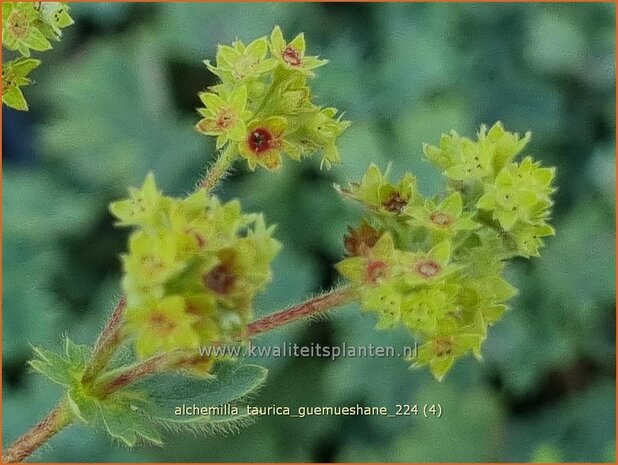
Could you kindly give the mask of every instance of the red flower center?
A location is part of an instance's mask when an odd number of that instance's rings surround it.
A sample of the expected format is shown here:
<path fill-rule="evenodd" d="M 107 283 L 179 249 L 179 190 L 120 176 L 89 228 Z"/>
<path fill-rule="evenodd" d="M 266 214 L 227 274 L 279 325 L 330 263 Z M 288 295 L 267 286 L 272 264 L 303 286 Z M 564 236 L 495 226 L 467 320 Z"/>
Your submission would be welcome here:
<path fill-rule="evenodd" d="M 252 152 L 259 155 L 264 153 L 270 150 L 273 146 L 275 142 L 275 138 L 272 132 L 265 128 L 256 128 L 249 134 L 247 142 Z"/>
<path fill-rule="evenodd" d="M 445 226 L 449 225 L 453 223 L 453 218 L 449 215 L 445 213 L 441 212 L 433 212 L 430 216 L 430 218 L 431 222 L 439 226 Z"/>
<path fill-rule="evenodd" d="M 365 255 L 376 243 L 380 236 L 378 231 L 365 222 L 355 229 L 349 226 L 348 227 L 348 232 L 344 237 L 344 247 L 348 255 L 353 256 Z"/>
<path fill-rule="evenodd" d="M 30 25 L 27 19 L 23 15 L 20 11 L 14 11 L 9 18 L 9 29 L 12 35 L 17 39 L 21 39 L 25 38 L 28 34 L 29 29 Z"/>
<path fill-rule="evenodd" d="M 372 261 L 367 264 L 366 270 L 366 280 L 367 282 L 375 284 L 379 278 L 385 277 L 387 273 L 388 267 L 387 263 L 380 261 Z"/>
<path fill-rule="evenodd" d="M 152 330 L 157 334 L 161 336 L 166 336 L 173 332 L 176 327 L 176 323 L 170 319 L 163 313 L 159 311 L 154 311 L 148 318 Z"/>
<path fill-rule="evenodd" d="M 225 130 L 233 126 L 236 120 L 236 114 L 234 110 L 230 108 L 224 108 L 220 110 L 217 116 L 216 124 L 219 129 Z"/>
<path fill-rule="evenodd" d="M 15 83 L 16 78 L 14 73 L 12 72 L 8 72 L 7 70 L 3 70 L 2 75 L 2 85 L 5 90 L 9 87 L 12 87 Z"/>
<path fill-rule="evenodd" d="M 236 277 L 231 268 L 224 264 L 220 264 L 202 277 L 203 283 L 205 287 L 219 294 L 228 294 L 232 289 L 236 281 Z"/>
<path fill-rule="evenodd" d="M 400 213 L 407 204 L 409 202 L 401 196 L 398 192 L 393 192 L 389 197 L 389 198 L 382 203 L 385 209 L 391 212 Z"/>
<path fill-rule="evenodd" d="M 415 268 L 418 273 L 427 278 L 431 278 L 438 274 L 441 270 L 441 266 L 436 262 L 432 260 L 425 260 L 418 263 Z"/>
<path fill-rule="evenodd" d="M 301 66 L 302 62 L 299 51 L 292 47 L 288 45 L 282 53 L 282 57 L 285 62 L 292 66 Z"/>

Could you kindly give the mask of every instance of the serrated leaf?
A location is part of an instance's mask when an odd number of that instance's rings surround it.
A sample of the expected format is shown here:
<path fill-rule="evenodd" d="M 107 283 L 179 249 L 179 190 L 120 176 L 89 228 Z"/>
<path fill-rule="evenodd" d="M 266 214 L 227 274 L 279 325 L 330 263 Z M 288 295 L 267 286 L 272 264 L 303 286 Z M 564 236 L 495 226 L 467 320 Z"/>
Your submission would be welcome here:
<path fill-rule="evenodd" d="M 95 398 L 86 395 L 81 388 L 72 388 L 67 393 L 67 398 L 68 404 L 73 414 L 81 421 L 92 426 L 96 425 L 98 418 L 99 411 L 98 404 Z"/>
<path fill-rule="evenodd" d="M 131 410 L 130 404 L 115 404 L 107 402 L 100 402 L 98 405 L 101 418 L 103 424 L 108 433 L 114 438 L 120 440 L 130 447 L 134 446 L 140 437 L 150 442 L 160 445 L 162 445 L 162 441 L 160 435 L 152 423 L 144 416 Z"/>
<path fill-rule="evenodd" d="M 39 358 L 28 362 L 31 368 L 40 374 L 46 377 L 55 383 L 67 387 L 72 384 L 72 378 L 71 373 L 68 369 L 68 365 L 67 361 L 56 353 L 40 348 L 34 348 L 34 351 Z"/>
<path fill-rule="evenodd" d="M 141 391 L 146 391 L 148 396 L 148 413 L 156 420 L 162 422 L 172 422 L 176 424 L 189 423 L 199 421 L 226 421 L 226 418 L 212 418 L 196 416 L 178 416 L 174 414 L 175 409 L 183 404 L 194 404 L 200 407 L 213 407 L 228 404 L 234 404 L 253 392 L 264 382 L 267 372 L 265 368 L 255 365 L 222 364 L 213 377 L 208 379 L 172 374 L 164 374 L 155 376 L 144 382 L 139 386 Z"/>
<path fill-rule="evenodd" d="M 41 360 L 33 360 L 29 362 L 29 366 L 35 371 L 51 380 L 53 382 L 67 387 L 70 386 L 71 381 L 63 370 L 57 370 L 54 365 L 53 365 Z"/>
<path fill-rule="evenodd" d="M 70 339 L 65 338 L 65 347 L 63 355 L 44 349 L 37 347 L 32 347 L 37 357 L 38 358 L 28 362 L 32 369 L 46 377 L 55 383 L 67 387 L 72 387 L 78 385 L 87 362 L 90 352 L 87 346 L 74 344 Z"/>
<path fill-rule="evenodd" d="M 162 440 L 153 420 L 143 411 L 144 400 L 140 393 L 133 391 L 120 391 L 102 399 L 95 398 L 87 394 L 79 384 L 67 392 L 67 401 L 73 415 L 90 426 L 100 428 L 107 432 L 112 438 L 119 440 L 129 447 L 133 447 L 140 439 L 158 445 L 162 445 Z"/>
<path fill-rule="evenodd" d="M 67 337 L 65 340 L 65 352 L 68 361 L 75 365 L 85 365 L 90 355 L 90 349 L 84 345 L 80 345 L 76 344 Z"/>

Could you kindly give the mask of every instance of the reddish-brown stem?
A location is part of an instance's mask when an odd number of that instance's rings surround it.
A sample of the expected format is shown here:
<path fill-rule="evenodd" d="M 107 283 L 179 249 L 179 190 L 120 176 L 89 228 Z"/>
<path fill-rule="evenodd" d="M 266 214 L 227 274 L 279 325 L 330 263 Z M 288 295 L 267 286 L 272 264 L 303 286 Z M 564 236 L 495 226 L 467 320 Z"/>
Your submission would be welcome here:
<path fill-rule="evenodd" d="M 87 385 L 92 383 L 100 372 L 104 369 L 115 351 L 122 341 L 121 331 L 123 314 L 126 306 L 126 300 L 124 296 L 119 299 L 115 308 L 104 329 L 96 342 L 92 357 L 87 367 L 81 382 Z"/>
<path fill-rule="evenodd" d="M 250 338 L 304 318 L 342 306 L 357 299 L 357 292 L 349 287 L 343 287 L 293 306 L 255 321 L 248 325 L 247 337 Z M 108 373 L 99 379 L 98 386 L 93 386 L 93 393 L 103 397 L 148 376 L 171 367 L 176 367 L 189 363 L 193 360 L 199 359 L 200 355 L 194 350 L 181 349 L 152 357 L 122 370 Z M 3 462 L 19 462 L 30 456 L 37 449 L 63 428 L 72 422 L 72 416 L 65 406 L 61 404 L 39 423 L 16 441 L 3 454 Z M 92 359 L 83 380 L 93 382 L 107 364 L 121 340 L 120 331 L 122 316 L 126 304 L 124 297 L 120 300 L 96 344 Z"/>
<path fill-rule="evenodd" d="M 59 404 L 42 420 L 30 430 L 14 442 L 12 446 L 3 451 L 2 458 L 3 463 L 19 462 L 29 457 L 35 451 L 66 426 L 72 422 L 71 415 L 67 408 L 64 404 Z"/>
<path fill-rule="evenodd" d="M 247 337 L 250 338 L 304 318 L 339 307 L 353 301 L 357 298 L 357 291 L 349 287 L 343 287 L 313 298 L 255 321 L 248 325 Z M 119 372 L 109 374 L 106 378 L 101 380 L 101 384 L 97 391 L 102 397 L 150 375 L 171 367 L 177 366 L 199 359 L 200 355 L 195 350 L 179 349 L 147 359 Z"/>
<path fill-rule="evenodd" d="M 344 287 L 311 299 L 260 319 L 253 322 L 248 325 L 248 336 L 251 337 L 271 330 L 297 320 L 308 317 L 321 312 L 341 306 L 354 300 L 356 294 L 354 290 L 348 287 Z"/>
<path fill-rule="evenodd" d="M 199 359 L 199 354 L 194 350 L 178 349 L 173 351 L 158 355 L 132 365 L 127 368 L 114 372 L 110 372 L 100 379 L 100 383 L 96 390 L 96 394 L 100 397 L 104 397 L 120 389 L 152 374 L 165 370 L 167 368 L 189 363 L 192 359 Z"/>

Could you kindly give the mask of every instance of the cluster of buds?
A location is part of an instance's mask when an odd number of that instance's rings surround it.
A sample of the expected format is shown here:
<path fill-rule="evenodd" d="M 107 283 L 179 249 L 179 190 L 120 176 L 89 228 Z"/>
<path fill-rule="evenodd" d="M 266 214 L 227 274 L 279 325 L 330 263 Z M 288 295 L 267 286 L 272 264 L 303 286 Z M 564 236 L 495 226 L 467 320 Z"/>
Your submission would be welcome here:
<path fill-rule="evenodd" d="M 270 170 L 280 167 L 284 155 L 298 161 L 317 152 L 323 155 L 322 164 L 329 168 L 331 164 L 341 162 L 336 143 L 338 136 L 349 126 L 349 122 L 343 121 L 335 108 L 317 106 L 312 101 L 311 89 L 307 84 L 308 78 L 312 77 L 314 69 L 328 62 L 313 56 L 305 56 L 305 35 L 299 34 L 290 43 L 286 42 L 279 27 L 275 27 L 270 37 L 261 37 L 246 45 L 240 41 L 235 41 L 231 46 L 219 45 L 215 64 L 205 61 L 207 68 L 220 79 L 220 83 L 199 94 L 204 107 L 197 110 L 203 118 L 196 125 L 197 131 L 216 138 L 217 149 L 225 147 L 232 155 L 245 158 L 251 170 L 258 165 Z"/>
<path fill-rule="evenodd" d="M 129 335 L 134 337 L 138 356 L 143 358 L 163 351 L 236 341 L 244 338 L 245 329 L 252 316 L 252 304 L 255 296 L 269 282 L 271 274 L 270 265 L 281 245 L 272 237 L 273 227 L 266 227 L 262 216 L 257 214 L 243 214 L 238 201 L 223 203 L 202 189 L 183 199 L 165 196 L 157 189 L 153 175 L 149 175 L 140 189 L 131 189 L 129 198 L 112 203 L 109 208 L 120 226 L 130 226 L 136 228 L 129 238 L 129 251 L 121 257 L 124 269 L 123 286 L 126 297 L 125 328 Z"/>
<path fill-rule="evenodd" d="M 424 149 L 427 158 L 441 168 L 448 179 L 448 188 L 465 193 L 469 203 L 479 209 L 479 219 L 495 230 L 501 232 L 507 256 L 538 257 L 543 237 L 554 235 L 554 229 L 547 223 L 553 203 L 551 197 L 555 190 L 552 184 L 555 174 L 555 168 L 542 167 L 528 155 L 520 162 L 514 162 L 515 158 L 523 149 L 530 139 L 530 132 L 521 139 L 518 135 L 506 132 L 500 123 L 496 123 L 489 131 L 483 126 L 478 135 L 478 142 L 460 136 L 455 132 L 442 136 L 439 147 L 426 145 Z"/>
<path fill-rule="evenodd" d="M 39 59 L 30 58 L 31 51 L 45 51 L 52 48 L 51 42 L 60 40 L 62 33 L 62 29 L 72 25 L 73 21 L 68 12 L 68 4 L 56 2 L 3 2 L 2 7 L 2 41 L 3 47 L 10 51 L 17 51 L 22 57 L 3 63 L 2 78 L 2 85 L 3 103 L 10 107 L 20 110 L 27 110 L 28 106 L 20 87 L 31 84 L 31 79 L 27 76 L 41 63 Z"/>
<path fill-rule="evenodd" d="M 554 230 L 546 223 L 552 204 L 554 168 L 543 168 L 529 156 L 519 163 L 513 161 L 531 137 L 528 133 L 524 138 L 505 131 L 499 122 L 488 130 L 482 126 L 476 142 L 453 133 L 442 137 L 439 147 L 425 146 L 428 159 L 440 168 L 447 179 L 445 194 L 438 198 L 426 198 L 418 191 L 414 175 L 406 174 L 396 183 L 390 183 L 388 174 L 371 165 L 360 183 L 352 183 L 346 188 L 337 188 L 344 196 L 361 202 L 370 213 L 358 227 L 349 229 L 344 241 L 347 257 L 337 265 L 338 270 L 360 291 L 363 309 L 377 313 L 377 327 L 383 329 L 403 325 L 424 342 L 410 362 L 415 366 L 428 365 L 436 378 L 442 379 L 458 358 L 472 351 L 478 359 L 489 327 L 498 320 L 507 308 L 506 303 L 517 291 L 503 279 L 504 260 L 516 256 L 536 256 L 544 236 L 554 235 Z"/>

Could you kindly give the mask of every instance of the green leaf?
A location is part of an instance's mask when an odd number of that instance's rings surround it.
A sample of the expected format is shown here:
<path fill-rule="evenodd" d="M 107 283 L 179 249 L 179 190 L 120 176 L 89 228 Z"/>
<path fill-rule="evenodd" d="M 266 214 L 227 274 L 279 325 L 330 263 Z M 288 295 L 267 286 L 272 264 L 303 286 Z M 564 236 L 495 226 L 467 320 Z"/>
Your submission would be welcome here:
<path fill-rule="evenodd" d="M 241 419 L 247 415 L 240 415 L 244 410 L 242 408 L 238 415 L 216 417 L 175 415 L 176 408 L 183 405 L 195 405 L 199 407 L 214 407 L 229 404 L 235 404 L 256 390 L 265 380 L 267 373 L 265 368 L 255 365 L 242 365 L 227 363 L 219 366 L 212 377 L 207 379 L 175 374 L 163 374 L 155 376 L 140 384 L 139 389 L 147 392 L 149 401 L 147 405 L 148 413 L 157 421 L 165 424 L 180 426 L 198 422 L 205 423 L 222 423 Z"/>
<path fill-rule="evenodd" d="M 23 78 L 27 78 L 30 72 L 37 68 L 41 64 L 41 60 L 32 58 L 19 58 L 21 59 L 14 60 L 7 63 L 3 63 L 3 67 L 10 70 L 18 78 L 22 78 L 22 84 L 23 82 Z M 28 83 L 31 81 L 27 80 L 26 82 Z"/>
<path fill-rule="evenodd" d="M 30 31 L 29 36 L 23 39 L 23 43 L 31 49 L 37 51 L 44 51 L 48 50 L 52 48 L 51 44 L 47 38 L 43 34 L 39 29 L 33 27 Z"/>
<path fill-rule="evenodd" d="M 29 362 L 30 367 L 35 371 L 46 377 L 53 382 L 67 387 L 71 385 L 72 380 L 67 369 L 67 365 L 66 360 L 54 353 L 40 348 L 34 348 L 35 353 L 38 355 L 39 359 L 36 359 Z"/>
<path fill-rule="evenodd" d="M 148 170 L 156 172 L 162 187 L 166 190 L 171 186 L 187 188 L 193 175 L 205 162 L 204 138 L 192 128 L 196 119 L 192 116 L 186 121 L 178 117 L 165 79 L 158 79 L 159 72 L 164 72 L 165 60 L 161 57 L 158 41 L 144 32 L 139 32 L 125 38 L 135 46 L 128 48 L 118 42 L 107 40 L 95 41 L 87 46 L 81 58 L 67 58 L 64 66 L 48 74 L 41 73 L 37 81 L 37 88 L 45 88 L 45 98 L 55 108 L 62 109 L 62 116 L 41 127 L 43 156 L 51 158 L 65 168 L 68 175 L 93 189 L 104 189 L 110 197 L 124 194 L 126 186 L 141 181 Z M 152 66 L 151 72 L 145 74 L 139 71 Z M 96 81 L 88 77 L 93 75 L 99 76 Z M 88 115 L 89 123 L 82 117 Z M 135 111 L 127 112 L 132 107 Z"/>
<path fill-rule="evenodd" d="M 67 235 L 79 235 L 86 231 L 97 221 L 97 217 L 92 213 L 96 210 L 98 204 L 96 199 L 80 195 L 74 190 L 68 188 L 48 172 L 38 171 L 19 171 L 6 169 L 3 175 L 4 196 L 3 201 L 3 215 L 11 220 L 4 226 L 3 237 L 9 239 L 13 243 L 23 243 L 34 244 L 40 247 L 59 248 L 58 244 L 54 242 Z M 44 192 L 54 192 L 54 196 L 40 194 Z M 55 215 L 50 215 L 50 211 L 54 211 Z"/>
<path fill-rule="evenodd" d="M 121 390 L 101 400 L 88 395 L 80 385 L 69 390 L 68 397 L 69 405 L 74 415 L 87 424 L 103 429 L 113 438 L 132 448 L 140 439 L 158 445 L 162 445 L 162 441 L 156 425 L 164 425 L 176 429 L 182 426 L 197 429 L 208 428 L 213 431 L 219 431 L 247 421 L 248 416 L 245 409 L 239 409 L 238 414 L 230 414 L 214 416 L 178 416 L 174 414 L 176 408 L 184 404 L 197 405 L 201 407 L 213 407 L 225 404 L 234 404 L 255 390 L 265 380 L 267 369 L 253 365 L 222 364 L 213 377 L 207 379 L 171 374 L 158 375 L 135 385 L 135 389 L 127 391 Z"/>
<path fill-rule="evenodd" d="M 150 442 L 162 446 L 162 441 L 159 433 L 151 421 L 145 416 L 132 410 L 132 406 L 127 404 L 103 402 L 98 403 L 100 417 L 105 428 L 110 435 L 114 438 L 120 440 L 128 446 L 133 447 L 140 437 Z"/>
<path fill-rule="evenodd" d="M 67 359 L 73 364 L 77 366 L 83 365 L 84 367 L 90 355 L 90 349 L 84 345 L 80 345 L 76 344 L 67 337 L 65 340 L 65 352 Z"/>
<path fill-rule="evenodd" d="M 80 384 L 69 390 L 67 394 L 68 404 L 74 416 L 91 427 L 97 427 L 105 431 L 113 438 L 119 440 L 129 447 L 133 447 L 140 439 L 158 445 L 162 445 L 162 440 L 153 420 L 144 411 L 144 399 L 140 394 L 134 391 L 120 391 L 103 399 L 98 399 L 87 394 Z"/>
<path fill-rule="evenodd" d="M 74 415 L 83 422 L 94 427 L 97 424 L 99 411 L 98 403 L 96 399 L 85 394 L 81 386 L 76 386 L 68 390 L 67 395 L 67 399 L 69 407 Z"/>
<path fill-rule="evenodd" d="M 64 342 L 65 346 L 64 355 L 60 355 L 54 352 L 35 347 L 33 349 L 38 358 L 29 362 L 30 367 L 50 380 L 55 383 L 67 387 L 72 387 L 79 383 L 90 353 L 88 347 L 74 344 L 70 339 L 66 338 Z"/>
<path fill-rule="evenodd" d="M 4 91 L 2 95 L 2 102 L 7 106 L 14 109 L 22 111 L 28 111 L 28 105 L 22 92 L 18 87 L 12 87 Z"/>

